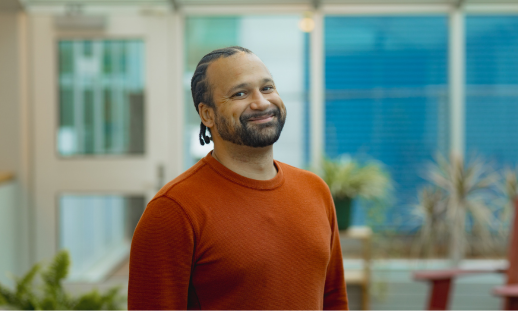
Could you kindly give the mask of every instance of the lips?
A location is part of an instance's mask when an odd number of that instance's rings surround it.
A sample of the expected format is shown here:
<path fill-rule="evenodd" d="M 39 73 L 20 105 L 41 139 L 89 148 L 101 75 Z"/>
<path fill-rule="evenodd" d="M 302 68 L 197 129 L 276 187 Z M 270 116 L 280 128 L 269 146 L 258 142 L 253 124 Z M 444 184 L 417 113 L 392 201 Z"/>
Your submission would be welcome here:
<path fill-rule="evenodd" d="M 248 119 L 250 121 L 257 121 L 266 120 L 271 118 L 275 115 L 273 114 L 274 113 L 260 116 L 255 116 Z"/>
<path fill-rule="evenodd" d="M 270 124 L 271 121 L 275 118 L 279 119 L 281 114 L 279 109 L 278 107 L 274 107 L 264 111 L 258 112 L 245 114 L 241 115 L 240 120 L 241 123 L 245 128 L 249 122 L 253 124 Z"/>

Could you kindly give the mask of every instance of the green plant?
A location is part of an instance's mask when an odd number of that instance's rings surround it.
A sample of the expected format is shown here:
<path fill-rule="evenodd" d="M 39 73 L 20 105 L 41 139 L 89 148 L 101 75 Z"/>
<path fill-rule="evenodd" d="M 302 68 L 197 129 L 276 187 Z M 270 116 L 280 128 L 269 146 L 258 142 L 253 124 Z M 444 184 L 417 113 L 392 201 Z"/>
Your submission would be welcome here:
<path fill-rule="evenodd" d="M 368 213 L 369 219 L 375 222 L 383 222 L 383 209 L 390 204 L 392 193 L 394 187 L 390 174 L 386 171 L 381 163 L 373 160 L 367 161 L 362 163 L 348 156 L 342 156 L 339 160 L 334 160 L 324 157 L 321 167 L 320 175 L 327 184 L 335 201 L 348 199 L 353 200 L 358 199 L 362 200 L 364 206 L 368 207 Z"/>
<path fill-rule="evenodd" d="M 466 164 L 460 156 L 451 155 L 449 161 L 444 157 L 438 154 L 435 163 L 431 164 L 426 177 L 436 189 L 425 190 L 418 208 L 428 215 L 434 215 L 423 217 L 424 222 L 421 228 L 421 236 L 432 235 L 439 230 L 447 234 L 448 242 L 448 252 L 453 266 L 457 266 L 464 257 L 469 246 L 468 237 L 472 236 L 477 238 L 477 247 L 492 249 L 493 241 L 490 230 L 495 224 L 494 209 L 489 203 L 495 196 L 497 183 L 499 176 L 488 164 L 479 158 L 475 158 Z M 436 213 L 435 209 L 444 203 L 444 214 Z M 437 229 L 438 223 L 445 229 Z"/>
<path fill-rule="evenodd" d="M 64 290 L 62 283 L 68 274 L 70 263 L 70 257 L 67 251 L 60 251 L 54 258 L 50 265 L 43 271 L 40 264 L 35 265 L 21 278 L 15 278 L 15 287 L 13 291 L 0 283 L 0 305 L 9 308 L 27 310 L 110 310 L 123 309 L 123 306 L 125 298 L 119 294 L 120 288 L 113 288 L 102 294 L 95 290 L 78 297 L 73 297 Z M 39 285 L 34 284 L 38 275 L 42 278 Z"/>
<path fill-rule="evenodd" d="M 322 165 L 322 170 L 321 177 L 328 185 L 334 198 L 343 198 L 347 197 L 352 199 L 359 198 L 371 201 L 384 201 L 388 199 L 393 188 L 393 182 L 388 172 L 384 169 L 382 164 L 373 160 L 363 164 L 347 156 L 345 156 L 337 160 L 332 160 L 328 158 L 324 158 Z"/>

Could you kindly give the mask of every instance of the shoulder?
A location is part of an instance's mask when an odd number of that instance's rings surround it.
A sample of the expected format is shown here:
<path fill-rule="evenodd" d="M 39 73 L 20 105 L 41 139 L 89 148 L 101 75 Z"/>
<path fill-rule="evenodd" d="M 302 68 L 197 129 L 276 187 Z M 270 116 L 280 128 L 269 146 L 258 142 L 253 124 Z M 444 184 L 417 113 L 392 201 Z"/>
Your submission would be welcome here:
<path fill-rule="evenodd" d="M 217 173 L 202 159 L 190 168 L 163 186 L 149 203 L 146 209 L 151 209 L 156 210 L 155 214 L 169 214 L 187 218 L 195 228 L 197 226 L 198 218 L 207 202 L 210 198 L 202 194 L 206 188 L 214 184 L 214 180 L 218 177 Z"/>
<path fill-rule="evenodd" d="M 181 241 L 187 245 L 193 245 L 197 235 L 196 230 L 189 215 L 174 201 L 164 196 L 159 196 L 150 201 L 139 220 L 133 234 L 131 245 L 131 254 L 142 253 L 147 249 L 151 249 L 156 252 L 165 251 L 170 252 L 170 241 Z"/>
<path fill-rule="evenodd" d="M 323 179 L 313 172 L 295 167 L 278 161 L 276 161 L 281 167 L 283 171 L 285 176 L 286 182 L 298 184 L 302 183 L 306 186 L 310 185 L 311 186 L 326 193 L 330 191 L 327 185 L 323 180 Z"/>
<path fill-rule="evenodd" d="M 160 189 L 155 196 L 154 199 L 161 197 L 165 197 L 170 199 L 176 201 L 180 194 L 191 193 L 198 190 L 197 189 L 200 185 L 211 179 L 209 175 L 213 172 L 205 161 L 201 160 L 194 165 L 190 168 L 169 182 Z M 176 203 L 180 204 L 179 202 Z"/>

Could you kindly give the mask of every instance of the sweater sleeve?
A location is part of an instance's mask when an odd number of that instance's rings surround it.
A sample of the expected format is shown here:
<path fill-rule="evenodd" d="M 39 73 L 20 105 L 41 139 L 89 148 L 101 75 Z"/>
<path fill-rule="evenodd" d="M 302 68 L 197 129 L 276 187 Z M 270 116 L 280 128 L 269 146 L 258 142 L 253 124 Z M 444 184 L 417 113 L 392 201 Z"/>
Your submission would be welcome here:
<path fill-rule="evenodd" d="M 331 258 L 327 270 L 324 298 L 324 310 L 348 310 L 348 299 L 346 291 L 346 286 L 344 276 L 342 253 L 340 244 L 338 227 L 336 218 L 336 214 L 333 201 L 331 197 L 330 203 L 331 207 L 330 214 L 332 215 L 330 223 L 332 229 L 331 252 Z"/>
<path fill-rule="evenodd" d="M 128 310 L 159 310 L 163 309 L 176 310 L 187 310 L 188 293 L 191 270 L 193 259 L 195 237 L 192 224 L 182 208 L 174 201 L 166 197 L 159 197 L 149 203 L 138 224 L 133 236 L 130 255 L 130 260 L 128 294 Z"/>

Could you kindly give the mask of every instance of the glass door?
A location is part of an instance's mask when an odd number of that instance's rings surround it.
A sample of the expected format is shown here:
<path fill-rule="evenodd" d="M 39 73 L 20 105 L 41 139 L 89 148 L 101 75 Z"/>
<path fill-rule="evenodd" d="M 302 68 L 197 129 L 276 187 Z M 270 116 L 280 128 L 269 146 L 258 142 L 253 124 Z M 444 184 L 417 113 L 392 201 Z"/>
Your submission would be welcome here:
<path fill-rule="evenodd" d="M 145 110 L 144 90 L 146 85 L 145 76 L 145 42 L 140 39 L 67 39 L 58 40 L 58 67 L 59 125 L 57 133 L 57 151 L 60 157 L 67 157 L 97 155 L 145 155 L 145 130 L 144 126 Z"/>
<path fill-rule="evenodd" d="M 173 152 L 174 136 L 172 124 L 181 122 L 181 111 L 172 102 L 170 63 L 174 56 L 169 53 L 170 16 L 110 16 L 106 27 L 103 31 L 79 30 L 71 32 L 56 28 L 51 16 L 34 16 L 31 22 L 32 41 L 34 124 L 34 230 L 35 238 L 34 253 L 37 260 L 50 259 L 59 249 L 68 249 L 72 260 L 70 279 L 97 282 L 108 276 L 111 271 L 127 259 L 132 234 L 146 204 L 164 183 L 175 176 L 174 167 L 181 167 L 180 153 Z"/>

